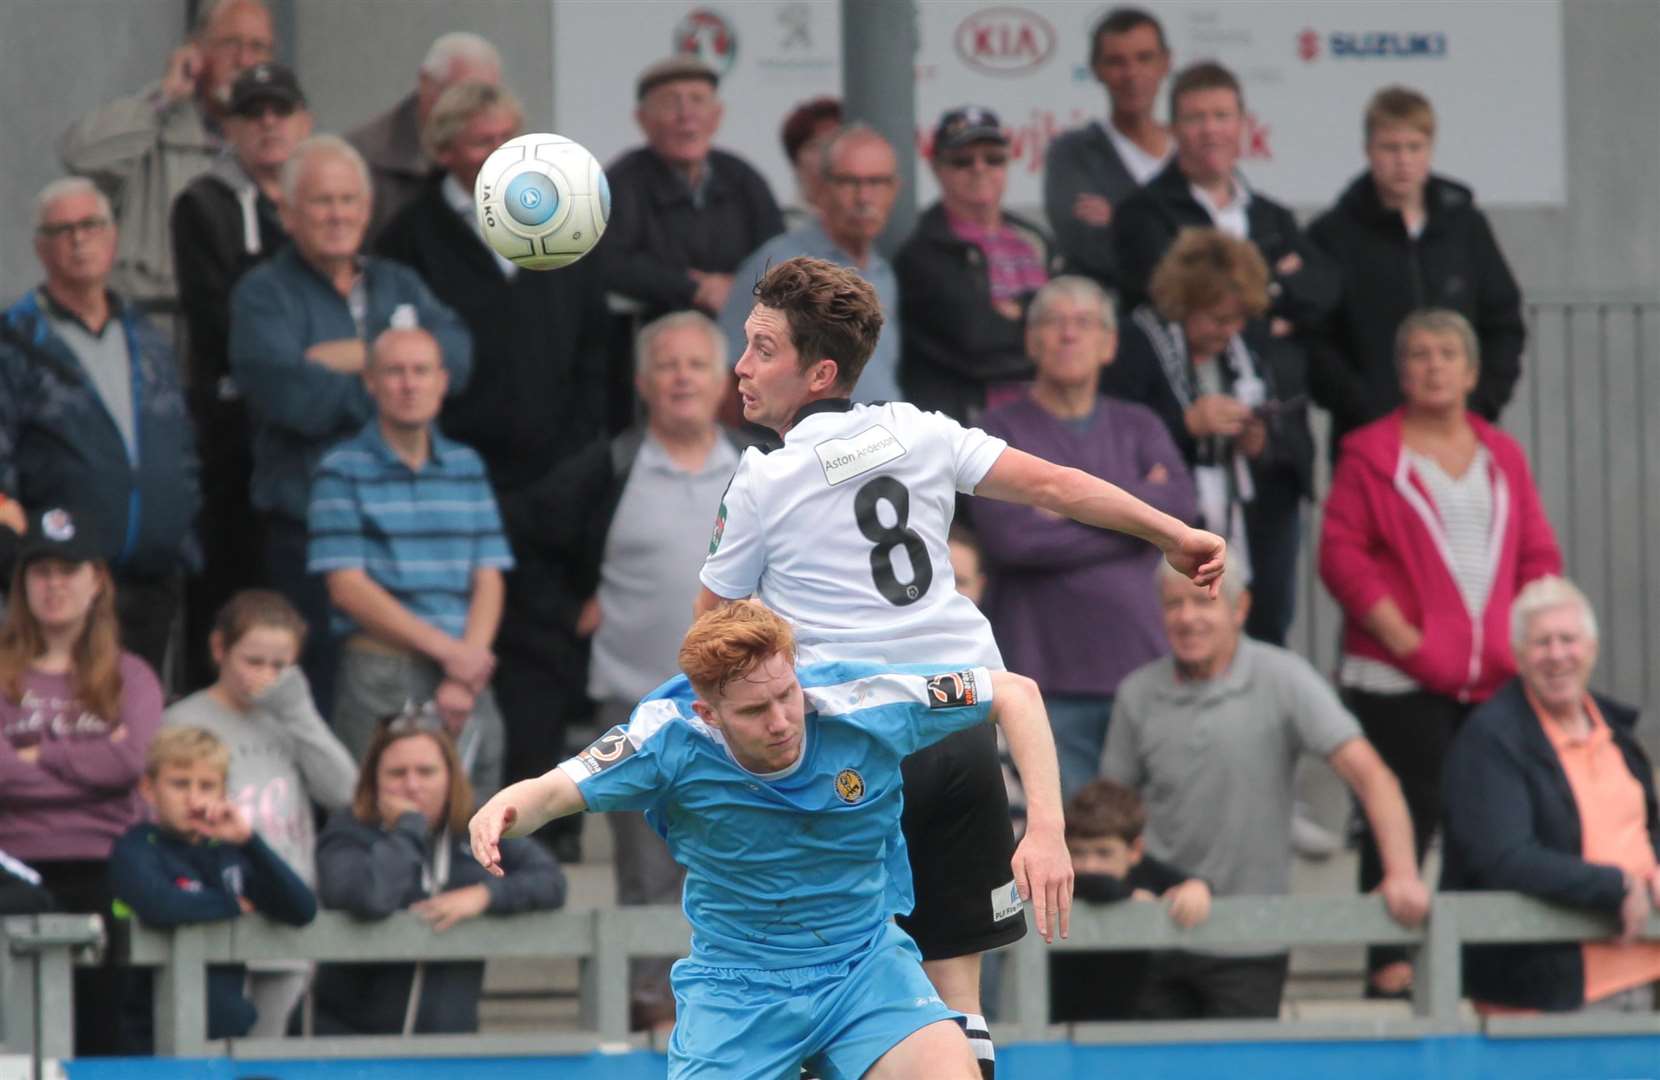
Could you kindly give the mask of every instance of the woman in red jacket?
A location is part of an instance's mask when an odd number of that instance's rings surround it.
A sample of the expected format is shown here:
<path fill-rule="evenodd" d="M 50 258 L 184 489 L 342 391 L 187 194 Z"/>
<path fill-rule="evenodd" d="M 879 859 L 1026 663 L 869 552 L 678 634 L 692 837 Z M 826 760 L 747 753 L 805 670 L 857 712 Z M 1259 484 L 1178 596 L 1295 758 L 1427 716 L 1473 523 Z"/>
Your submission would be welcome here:
<path fill-rule="evenodd" d="M 1396 335 L 1396 359 L 1404 402 L 1400 409 L 1345 436 L 1326 505 L 1319 558 L 1321 578 L 1346 615 L 1339 682 L 1366 735 L 1399 779 L 1411 811 L 1419 858 L 1441 818 L 1441 776 L 1446 749 L 1467 713 L 1516 673 L 1508 635 L 1511 601 L 1526 582 L 1561 570 L 1561 555 L 1519 443 L 1468 410 L 1466 400 L 1480 374 L 1477 339 L 1467 319 L 1453 311 L 1423 310 L 1404 319 Z M 1371 949 L 1369 993 L 1392 996 L 1407 989 L 1413 975 L 1402 950 Z M 1381 881 L 1381 862 L 1369 835 L 1361 842 L 1360 889 L 1368 892 Z"/>

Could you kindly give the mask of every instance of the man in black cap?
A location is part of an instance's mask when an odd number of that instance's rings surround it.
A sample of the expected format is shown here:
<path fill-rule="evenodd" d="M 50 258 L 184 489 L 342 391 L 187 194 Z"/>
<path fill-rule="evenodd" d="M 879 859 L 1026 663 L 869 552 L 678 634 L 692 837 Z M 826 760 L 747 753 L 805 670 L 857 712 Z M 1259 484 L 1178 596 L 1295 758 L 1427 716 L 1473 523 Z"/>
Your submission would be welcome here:
<path fill-rule="evenodd" d="M 312 132 L 312 118 L 293 72 L 278 63 L 262 63 L 243 71 L 232 86 L 224 128 L 231 151 L 183 191 L 172 208 L 171 231 L 181 310 L 187 326 L 188 400 L 202 449 L 204 510 L 200 523 L 204 552 L 204 569 L 186 587 L 186 685 L 204 685 L 214 677 L 205 641 L 217 610 L 236 590 L 256 584 L 249 552 L 260 550 L 248 490 L 252 466 L 248 414 L 228 369 L 229 298 L 232 287 L 248 269 L 270 256 L 289 240 L 277 211 L 281 172 L 296 146 Z"/>
<path fill-rule="evenodd" d="M 1050 241 L 1036 225 L 1003 209 L 1010 146 L 995 112 L 970 105 L 943 114 L 933 135 L 932 165 L 942 198 L 924 212 L 894 261 L 900 288 L 903 335 L 899 380 L 907 400 L 925 410 L 939 410 L 965 424 L 977 423 L 980 413 L 1007 388 L 1029 381 L 1033 371 L 1024 346 L 1025 306 L 1049 278 Z"/>
<path fill-rule="evenodd" d="M 749 253 L 783 230 L 782 214 L 764 178 L 743 159 L 711 147 L 723 113 L 715 70 L 693 57 L 676 57 L 650 65 L 636 80 L 636 118 L 648 144 L 625 154 L 606 169 L 614 202 L 606 243 L 611 288 L 644 304 L 648 319 L 669 311 L 695 308 L 718 317 L 734 284 L 732 273 Z"/>

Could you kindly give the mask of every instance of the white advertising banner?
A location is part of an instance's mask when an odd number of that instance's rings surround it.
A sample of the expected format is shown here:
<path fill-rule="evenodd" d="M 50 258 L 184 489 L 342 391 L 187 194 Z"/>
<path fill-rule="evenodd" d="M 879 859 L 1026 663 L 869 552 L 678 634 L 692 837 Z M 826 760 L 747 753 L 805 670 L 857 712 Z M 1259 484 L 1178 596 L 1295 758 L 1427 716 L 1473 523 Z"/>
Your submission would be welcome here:
<path fill-rule="evenodd" d="M 1242 167 L 1256 188 L 1292 205 L 1323 207 L 1361 168 L 1361 118 L 1365 102 L 1379 87 L 1398 83 L 1418 88 L 1433 100 L 1439 117 L 1436 169 L 1472 184 L 1486 205 L 1561 205 L 1566 198 L 1563 117 L 1562 10 L 1558 0 L 1442 0 L 1432 3 L 1165 0 L 1145 4 L 1165 25 L 1176 66 L 1211 57 L 1231 67 L 1244 83 L 1248 119 Z M 777 136 L 782 119 L 799 100 L 840 91 L 840 4 L 834 0 L 720 0 L 711 4 L 668 0 L 554 0 L 555 117 L 558 131 L 586 144 L 605 162 L 641 139 L 632 118 L 632 82 L 638 70 L 672 52 L 696 52 L 722 72 L 725 118 L 719 142 L 761 168 L 784 203 L 794 201 L 793 182 Z M 1040 203 L 1043 153 L 1056 132 L 1105 114 L 1105 95 L 1086 66 L 1089 30 L 1110 3 L 1031 0 L 1024 4 L 920 0 L 917 69 L 918 148 L 924 150 L 934 121 L 945 109 L 972 102 L 998 111 L 1013 141 L 1009 201 L 1016 206 Z M 934 187 L 923 169 L 920 198 L 932 200 Z"/>

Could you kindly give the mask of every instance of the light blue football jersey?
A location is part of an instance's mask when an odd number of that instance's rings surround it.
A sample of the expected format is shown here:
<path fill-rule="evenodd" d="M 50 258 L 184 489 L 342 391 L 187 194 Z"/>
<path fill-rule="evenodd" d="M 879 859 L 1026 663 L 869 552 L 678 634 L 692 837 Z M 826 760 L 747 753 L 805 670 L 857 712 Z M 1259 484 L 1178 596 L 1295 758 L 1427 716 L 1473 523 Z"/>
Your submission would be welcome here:
<path fill-rule="evenodd" d="M 671 679 L 639 703 L 626 726 L 616 727 L 558 767 L 577 784 L 590 811 L 643 810 L 687 872 L 683 907 L 692 927 L 692 961 L 713 966 L 775 969 L 834 963 L 865 945 L 894 913 L 910 911 L 913 894 L 900 824 L 902 801 L 901 760 L 912 752 L 988 718 L 993 693 L 988 669 L 947 670 L 832 663 L 797 668 L 807 705 L 803 753 L 793 766 L 772 774 L 753 774 L 734 761 L 719 732 L 697 718 L 691 706 L 696 696 L 684 675 Z"/>

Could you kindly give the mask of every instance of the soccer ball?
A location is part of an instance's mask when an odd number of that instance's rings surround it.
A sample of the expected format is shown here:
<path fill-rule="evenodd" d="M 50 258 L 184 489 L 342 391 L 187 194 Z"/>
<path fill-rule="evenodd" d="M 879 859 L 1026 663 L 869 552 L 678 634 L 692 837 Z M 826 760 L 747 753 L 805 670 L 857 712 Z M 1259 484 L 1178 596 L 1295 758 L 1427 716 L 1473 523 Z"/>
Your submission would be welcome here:
<path fill-rule="evenodd" d="M 493 249 L 522 268 L 541 270 L 560 268 L 578 260 L 596 245 L 606 229 L 610 208 L 608 180 L 596 159 L 585 147 L 561 135 L 541 133 L 518 136 L 501 145 L 486 159 L 475 180 L 475 204 L 483 236 Z"/>

